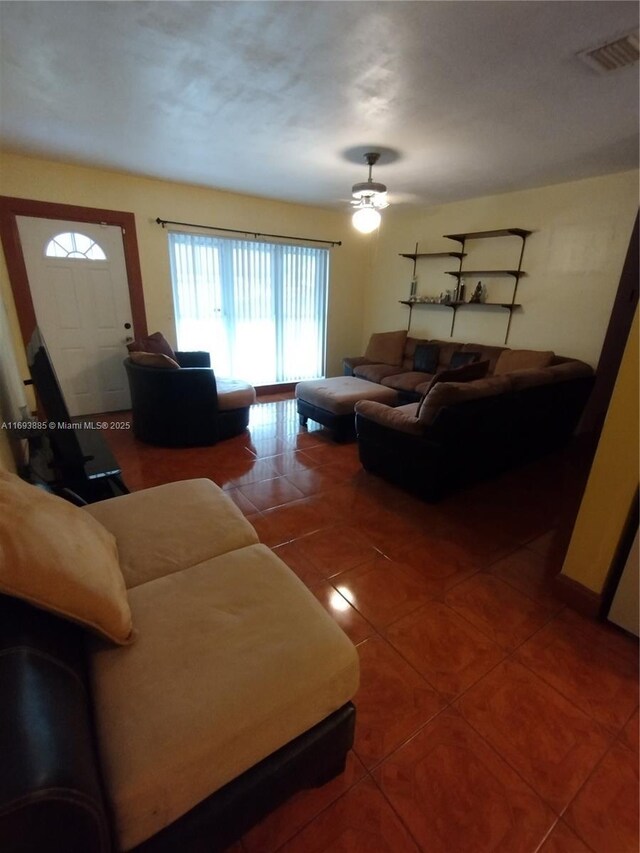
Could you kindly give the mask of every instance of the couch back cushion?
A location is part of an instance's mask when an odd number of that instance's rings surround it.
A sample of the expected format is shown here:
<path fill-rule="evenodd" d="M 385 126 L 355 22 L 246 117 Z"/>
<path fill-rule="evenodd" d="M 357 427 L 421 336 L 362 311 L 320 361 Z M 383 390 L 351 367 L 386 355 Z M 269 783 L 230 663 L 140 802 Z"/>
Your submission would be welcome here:
<path fill-rule="evenodd" d="M 556 363 L 554 358 L 554 362 L 549 369 L 553 382 L 559 382 L 573 379 L 586 378 L 593 376 L 594 372 L 593 368 L 588 364 L 579 360 L 569 360 Z"/>
<path fill-rule="evenodd" d="M 528 368 L 526 369 L 514 371 L 509 374 L 509 380 L 514 391 L 520 391 L 543 385 L 553 384 L 553 374 L 551 368 Z"/>
<path fill-rule="evenodd" d="M 180 365 L 172 358 L 162 353 L 136 351 L 132 351 L 129 355 L 130 360 L 134 363 L 142 366 L 165 369 L 180 369 Z"/>
<path fill-rule="evenodd" d="M 418 420 L 424 427 L 432 424 L 441 408 L 477 399 L 494 396 L 507 392 L 512 389 L 509 378 L 505 376 L 490 376 L 486 378 L 464 383 L 452 382 L 440 382 L 434 385 L 422 402 L 418 414 Z"/>
<path fill-rule="evenodd" d="M 161 353 L 176 361 L 176 355 L 172 347 L 164 337 L 161 332 L 156 332 L 146 337 L 133 341 L 126 345 L 130 353 L 135 352 Z"/>
<path fill-rule="evenodd" d="M 0 591 L 84 626 L 120 645 L 132 640 L 132 620 L 123 577 L 119 564 L 115 538 L 96 520 L 64 500 L 25 482 L 15 475 L 0 470 Z"/>
<path fill-rule="evenodd" d="M 481 360 L 479 351 L 466 350 L 456 350 L 451 357 L 449 364 L 449 369 L 455 369 L 469 365 L 475 362 L 479 362 Z"/>
<path fill-rule="evenodd" d="M 494 370 L 494 375 L 498 376 L 507 374 L 519 370 L 536 368 L 539 369 L 550 366 L 554 358 L 554 353 L 550 351 L 522 350 L 514 350 L 506 349 L 500 355 L 497 360 Z"/>
<path fill-rule="evenodd" d="M 393 365 L 401 365 L 403 358 L 404 349 L 407 336 L 407 331 L 398 331 L 379 333 L 374 333 L 370 338 L 369 343 L 365 352 L 365 356 L 369 362 Z"/>
<path fill-rule="evenodd" d="M 493 346 L 476 343 L 466 343 L 461 347 L 463 351 L 476 352 L 480 354 L 480 361 L 489 360 L 489 375 L 493 374 L 498 357 L 507 349 L 505 347 L 497 346 Z"/>

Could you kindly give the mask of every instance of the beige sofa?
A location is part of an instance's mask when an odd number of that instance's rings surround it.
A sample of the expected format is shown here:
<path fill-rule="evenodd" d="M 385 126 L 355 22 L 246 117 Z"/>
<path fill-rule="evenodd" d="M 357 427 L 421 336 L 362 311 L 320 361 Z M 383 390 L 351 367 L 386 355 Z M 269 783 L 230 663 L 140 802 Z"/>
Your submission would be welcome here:
<path fill-rule="evenodd" d="M 300 787 L 321 784 L 341 770 L 353 737 L 354 709 L 350 702 L 358 687 L 359 670 L 356 649 L 312 594 L 271 550 L 259 543 L 256 531 L 222 490 L 208 479 L 171 483 L 78 508 L 67 506 L 71 521 L 88 513 L 107 549 L 114 538 L 125 587 L 121 594 L 131 613 L 118 645 L 11 596 L 0 596 L 0 677 L 5 665 L 31 685 L 28 692 L 17 690 L 0 742 L 25 744 L 15 755 L 15 791 L 0 802 L 0 848 L 9 851 L 33 848 L 21 846 L 30 831 L 39 833 L 33 849 L 108 850 L 105 840 L 111 834 L 116 849 L 154 851 L 204 849 L 223 849 L 265 813 Z M 96 729 L 84 721 L 86 694 L 78 691 L 84 668 L 74 655 L 86 643 L 89 703 Z M 15 728 L 36 709 L 41 729 L 17 736 L 9 722 L 15 712 Z M 81 575 L 95 571 L 81 551 L 77 552 Z M 101 804 L 100 787 L 104 790 L 106 808 Z"/>

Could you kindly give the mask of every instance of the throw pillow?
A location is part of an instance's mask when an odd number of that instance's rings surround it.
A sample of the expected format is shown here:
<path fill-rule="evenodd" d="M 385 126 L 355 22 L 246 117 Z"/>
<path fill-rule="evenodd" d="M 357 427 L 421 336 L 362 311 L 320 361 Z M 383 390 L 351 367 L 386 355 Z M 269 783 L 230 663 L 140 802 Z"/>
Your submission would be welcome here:
<path fill-rule="evenodd" d="M 472 351 L 457 351 L 452 354 L 448 367 L 451 369 L 455 369 L 480 361 L 481 353 Z"/>
<path fill-rule="evenodd" d="M 132 620 L 123 577 L 120 569 L 115 537 L 94 518 L 68 502 L 22 480 L 17 476 L 0 470 L 0 592 L 25 600 L 33 605 L 78 623 L 121 645 L 132 641 Z"/>
<path fill-rule="evenodd" d="M 420 402 L 416 416 L 419 416 L 421 409 L 426 397 L 435 385 L 442 382 L 468 382 L 482 379 L 487 375 L 489 368 L 489 360 L 486 361 L 471 363 L 455 369 L 446 369 L 438 373 L 434 376 L 425 390 Z"/>
<path fill-rule="evenodd" d="M 180 369 L 180 365 L 172 358 L 162 353 L 158 353 L 134 351 L 130 353 L 129 357 L 132 362 L 146 367 L 169 369 Z"/>
<path fill-rule="evenodd" d="M 376 333 L 371 336 L 369 343 L 365 352 L 365 357 L 369 363 L 382 363 L 392 365 L 400 365 L 402 361 L 405 344 L 407 335 L 406 331 L 393 331 L 395 332 Z"/>
<path fill-rule="evenodd" d="M 437 372 L 439 355 L 440 350 L 438 346 L 433 344 L 420 344 L 416 346 L 413 361 L 413 370 L 415 371 L 433 374 Z"/>
<path fill-rule="evenodd" d="M 160 332 L 156 332 L 144 338 L 132 342 L 127 345 L 127 349 L 131 352 L 161 353 L 175 360 L 176 356 L 174 351 L 171 346 Z"/>
<path fill-rule="evenodd" d="M 514 371 L 533 368 L 544 368 L 550 366 L 555 356 L 552 351 L 514 350 L 506 349 L 499 356 L 494 369 L 494 375 L 503 375 Z"/>

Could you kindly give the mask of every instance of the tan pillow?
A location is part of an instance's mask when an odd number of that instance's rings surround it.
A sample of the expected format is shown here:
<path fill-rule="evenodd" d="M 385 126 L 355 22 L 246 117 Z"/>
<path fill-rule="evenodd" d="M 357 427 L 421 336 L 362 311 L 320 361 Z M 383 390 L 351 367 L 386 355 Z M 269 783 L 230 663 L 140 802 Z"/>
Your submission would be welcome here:
<path fill-rule="evenodd" d="M 16 597 L 78 623 L 119 644 L 129 643 L 132 638 L 132 620 L 123 577 L 119 565 L 115 538 L 96 520 L 64 500 L 26 483 L 15 475 L 0 470 L 0 592 Z"/>
<path fill-rule="evenodd" d="M 148 367 L 171 369 L 180 369 L 180 365 L 172 358 L 164 354 L 160 353 L 134 351 L 129 354 L 130 359 L 133 363 Z"/>
<path fill-rule="evenodd" d="M 535 368 L 539 369 L 548 367 L 552 363 L 554 356 L 553 351 L 517 350 L 512 350 L 506 349 L 499 356 L 496 363 L 493 374 L 494 376 L 503 375 L 518 370 Z"/>
<path fill-rule="evenodd" d="M 382 363 L 392 365 L 399 365 L 402 363 L 404 348 L 407 336 L 407 331 L 393 331 L 395 332 L 376 333 L 371 336 L 365 354 L 365 356 L 370 363 Z"/>

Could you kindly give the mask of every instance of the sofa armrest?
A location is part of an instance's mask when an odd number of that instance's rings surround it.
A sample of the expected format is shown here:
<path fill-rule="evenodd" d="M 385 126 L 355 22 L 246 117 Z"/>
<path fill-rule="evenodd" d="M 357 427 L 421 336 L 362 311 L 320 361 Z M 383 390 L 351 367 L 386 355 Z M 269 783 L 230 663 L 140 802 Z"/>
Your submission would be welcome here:
<path fill-rule="evenodd" d="M 210 353 L 205 351 L 176 351 L 175 354 L 178 364 L 183 368 L 192 368 L 201 367 L 206 368 L 211 366 L 211 362 Z"/>
<path fill-rule="evenodd" d="M 372 401 L 359 401 L 355 407 L 356 414 L 366 418 L 384 427 L 408 434 L 419 436 L 423 435 L 424 430 L 416 415 L 418 403 L 397 407 L 391 407 L 384 404 Z"/>
<path fill-rule="evenodd" d="M 343 375 L 352 376 L 354 368 L 361 365 L 371 363 L 371 360 L 362 355 L 358 357 L 345 357 L 342 362 L 343 366 Z"/>
<path fill-rule="evenodd" d="M 0 601 L 0 764 L 0 849 L 5 853 L 23 853 L 27 851 L 50 851 L 54 853 L 105 853 L 112 849 L 107 814 L 104 805 L 91 718 L 91 705 L 84 673 L 84 631 L 79 627 L 21 601 L 2 595 Z"/>

